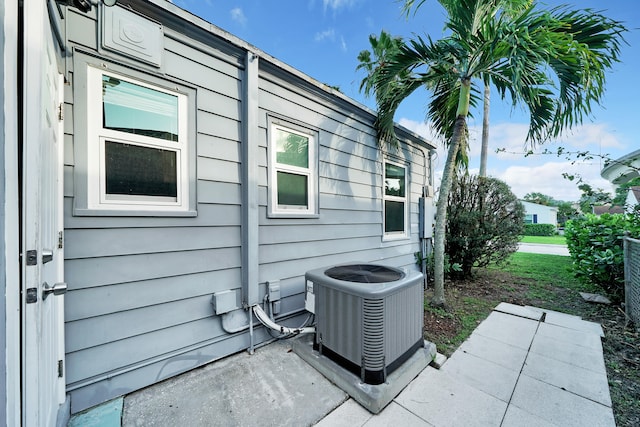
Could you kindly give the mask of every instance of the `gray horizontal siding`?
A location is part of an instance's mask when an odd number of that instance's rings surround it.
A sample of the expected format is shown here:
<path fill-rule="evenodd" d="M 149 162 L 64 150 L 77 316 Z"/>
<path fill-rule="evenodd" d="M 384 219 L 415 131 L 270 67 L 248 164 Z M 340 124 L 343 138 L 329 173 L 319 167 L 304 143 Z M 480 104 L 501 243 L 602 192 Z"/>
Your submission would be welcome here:
<path fill-rule="evenodd" d="M 84 96 L 71 86 L 65 88 L 64 190 L 65 200 L 65 274 L 69 289 L 65 300 L 67 383 L 74 412 L 249 347 L 247 333 L 228 334 L 221 328 L 221 318 L 213 313 L 211 298 L 215 292 L 241 289 L 241 256 L 242 174 L 243 99 L 242 92 L 244 69 L 237 57 L 217 51 L 199 41 L 181 40 L 181 35 L 169 29 L 160 73 L 196 90 L 197 216 L 192 218 L 152 217 L 73 217 L 74 143 L 84 143 L 83 135 L 73 135 L 74 120 L 81 120 L 85 113 L 74 111 L 73 96 Z M 411 238 L 391 242 L 382 240 L 382 159 L 370 113 L 344 108 L 344 100 L 331 101 L 308 89 L 308 81 L 293 84 L 265 71 L 270 67 L 260 69 L 257 141 L 249 141 L 258 146 L 258 193 L 259 225 L 258 282 L 259 297 L 264 296 L 267 280 L 281 280 L 281 311 L 295 326 L 301 322 L 304 303 L 304 273 L 311 269 L 348 261 L 380 262 L 414 269 L 413 253 L 418 250 L 417 227 L 417 199 L 421 192 L 424 165 L 422 157 L 406 147 L 392 155 L 411 164 Z M 267 218 L 268 151 L 267 126 L 269 114 L 318 131 L 319 216 L 314 218 Z M 70 30 L 71 44 L 82 46 L 85 50 L 95 48 L 96 16 L 73 15 L 68 22 L 78 26 Z M 271 338 L 258 327 L 256 342 Z M 134 66 L 134 60 L 124 58 L 122 62 Z"/>

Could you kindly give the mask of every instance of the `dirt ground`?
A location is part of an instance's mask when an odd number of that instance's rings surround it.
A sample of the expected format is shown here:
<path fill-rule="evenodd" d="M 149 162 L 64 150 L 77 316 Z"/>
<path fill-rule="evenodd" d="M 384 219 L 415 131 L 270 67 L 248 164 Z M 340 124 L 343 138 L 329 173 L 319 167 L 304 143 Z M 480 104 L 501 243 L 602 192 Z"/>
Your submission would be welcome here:
<path fill-rule="evenodd" d="M 598 322 L 602 325 L 605 335 L 603 346 L 615 418 L 618 426 L 640 426 L 640 344 L 639 335 L 633 325 L 625 325 L 624 311 L 618 306 L 588 303 L 583 300 L 577 291 L 549 286 L 542 289 L 536 288 L 531 280 L 515 277 L 506 272 L 491 270 L 479 270 L 471 280 L 446 281 L 445 290 L 447 305 L 444 309 L 434 309 L 427 305 L 425 309 L 425 339 L 436 343 L 439 352 L 450 355 L 460 344 L 491 311 L 499 302 L 534 306 L 563 312 L 580 316 L 586 320 Z M 428 302 L 432 296 L 432 289 L 427 289 L 425 297 Z"/>

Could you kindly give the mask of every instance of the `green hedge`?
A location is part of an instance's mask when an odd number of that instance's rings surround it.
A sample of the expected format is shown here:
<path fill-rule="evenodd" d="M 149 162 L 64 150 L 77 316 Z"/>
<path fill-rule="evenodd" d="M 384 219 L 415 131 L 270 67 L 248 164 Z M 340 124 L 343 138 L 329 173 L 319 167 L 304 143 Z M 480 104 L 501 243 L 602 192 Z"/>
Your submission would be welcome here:
<path fill-rule="evenodd" d="M 529 236 L 553 236 L 556 232 L 556 227 L 551 224 L 524 224 L 524 235 Z"/>
<path fill-rule="evenodd" d="M 633 237 L 638 238 L 640 234 L 640 216 L 621 214 L 604 214 L 600 216 L 590 214 L 583 217 L 567 221 L 565 232 L 568 248 L 572 257 L 576 275 L 581 281 L 598 285 L 607 291 L 614 299 L 623 300 L 624 296 L 624 276 L 623 237 L 626 230 Z"/>

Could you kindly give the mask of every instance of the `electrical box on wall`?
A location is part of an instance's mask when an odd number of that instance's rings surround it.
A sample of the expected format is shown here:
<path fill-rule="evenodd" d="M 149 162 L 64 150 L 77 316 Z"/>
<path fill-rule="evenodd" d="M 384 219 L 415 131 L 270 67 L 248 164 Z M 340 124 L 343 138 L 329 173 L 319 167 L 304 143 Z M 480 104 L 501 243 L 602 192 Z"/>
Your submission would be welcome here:
<path fill-rule="evenodd" d="M 433 238 L 433 226 L 435 218 L 436 211 L 434 203 L 432 197 L 421 197 L 419 200 L 419 234 L 421 238 Z"/>

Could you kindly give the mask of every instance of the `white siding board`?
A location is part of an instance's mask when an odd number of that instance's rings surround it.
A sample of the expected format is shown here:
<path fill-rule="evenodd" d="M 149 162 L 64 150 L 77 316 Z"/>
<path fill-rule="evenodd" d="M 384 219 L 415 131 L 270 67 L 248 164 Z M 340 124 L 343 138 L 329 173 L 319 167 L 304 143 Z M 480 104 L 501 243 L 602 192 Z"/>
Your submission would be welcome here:
<path fill-rule="evenodd" d="M 382 176 L 379 171 L 371 172 L 362 169 L 362 167 L 372 162 L 364 162 L 356 167 L 348 167 L 340 166 L 334 163 L 331 163 L 320 161 L 319 172 L 321 177 L 329 178 L 346 182 L 363 184 L 382 188 Z"/>
<path fill-rule="evenodd" d="M 381 228 L 381 211 L 360 211 L 356 213 L 349 209 L 328 209 L 321 207 L 321 213 L 319 218 L 267 218 L 266 207 L 263 203 L 260 208 L 260 226 L 279 225 L 324 225 L 347 224 L 378 224 Z"/>
<path fill-rule="evenodd" d="M 240 183 L 240 164 L 238 163 L 200 157 L 197 160 L 198 175 L 200 179 L 214 181 L 233 183 Z"/>
<path fill-rule="evenodd" d="M 234 120 L 200 110 L 197 112 L 198 134 L 206 134 L 235 141 L 240 141 L 241 134 L 240 121 Z"/>
<path fill-rule="evenodd" d="M 312 109 L 314 113 L 327 118 L 326 121 L 331 120 L 332 125 L 323 128 L 335 134 L 346 135 L 351 133 L 363 136 L 368 135 L 375 137 L 376 133 L 373 127 L 373 117 L 369 120 L 350 113 L 345 114 L 338 106 L 330 104 L 296 87 L 281 81 L 274 77 L 262 74 L 259 82 L 260 88 L 260 107 L 283 114 L 290 112 L 295 113 L 295 106 L 302 107 L 305 112 Z M 352 131 L 339 130 L 335 127 L 340 125 L 348 126 Z M 291 117 L 298 117 L 302 120 L 303 116 L 292 114 Z"/>
<path fill-rule="evenodd" d="M 231 289 L 239 289 L 241 285 L 241 276 L 239 268 L 234 268 L 186 275 L 180 277 L 179 284 L 175 277 L 162 278 L 89 288 L 70 291 L 65 295 L 65 320 L 69 322 L 129 310 L 133 310 L 158 304 L 163 304 L 188 298 L 193 298 Z M 127 295 L 127 298 L 119 298 L 118 295 Z"/>
<path fill-rule="evenodd" d="M 380 236 L 380 223 L 368 223 L 366 224 L 338 224 L 324 225 L 318 224 L 313 226 L 292 224 L 290 225 L 276 225 L 264 226 L 260 228 L 259 237 L 261 245 L 280 244 L 294 242 L 311 242 L 336 238 L 351 238 Z"/>
<path fill-rule="evenodd" d="M 201 50 L 195 48 L 170 37 L 165 37 L 164 42 L 167 53 L 188 59 L 208 68 L 212 69 L 238 80 L 242 79 L 243 73 L 241 62 L 236 58 L 232 56 L 226 55 L 218 50 L 212 49 L 197 42 L 191 42 L 201 46 Z M 202 50 L 205 50 L 211 53 L 205 53 Z M 204 84 L 203 87 L 208 87 L 208 84 Z"/>
<path fill-rule="evenodd" d="M 203 134 L 199 134 L 197 137 L 197 152 L 198 156 L 239 163 L 241 159 L 240 156 L 240 142 L 233 140 L 229 140 L 214 136 Z"/>
<path fill-rule="evenodd" d="M 187 226 L 199 227 L 204 226 L 233 226 L 240 225 L 240 221 L 241 215 L 239 206 L 231 205 L 226 205 L 198 204 L 198 216 L 193 218 L 151 217 L 144 218 L 143 222 L 140 218 L 128 217 L 102 217 L 72 216 L 72 198 L 65 198 L 65 212 L 64 223 L 65 229 L 88 228 L 139 227 L 146 227 L 155 228 L 160 227 Z"/>
<path fill-rule="evenodd" d="M 72 9 L 67 8 L 64 22 L 67 24 L 65 28 L 67 38 L 70 42 L 93 49 L 97 49 L 97 41 L 96 37 L 87 37 L 87 34 L 97 34 L 97 25 L 94 14 L 90 19 L 87 14 L 81 14 L 77 13 Z"/>
<path fill-rule="evenodd" d="M 197 188 L 198 199 L 200 203 L 222 204 L 241 205 L 241 185 L 234 183 L 228 183 L 200 180 L 202 181 L 198 181 Z"/>
<path fill-rule="evenodd" d="M 241 102 L 236 98 L 231 97 L 213 92 L 199 87 L 197 98 L 197 109 L 238 121 L 242 119 Z"/>
<path fill-rule="evenodd" d="M 65 275 L 69 290 L 78 289 L 165 277 L 176 277 L 176 281 L 182 275 L 221 269 L 240 267 L 240 248 L 231 248 L 197 250 L 185 252 L 173 252 L 85 259 L 74 259 L 65 261 Z"/>
<path fill-rule="evenodd" d="M 67 384 L 87 379 L 140 363 L 160 355 L 176 351 L 213 338 L 223 336 L 219 317 L 209 317 L 209 318 L 178 325 L 129 338 L 76 352 L 67 353 Z"/>
<path fill-rule="evenodd" d="M 214 315 L 211 303 L 211 297 L 207 295 L 160 304 L 122 312 L 117 312 L 106 315 L 89 318 L 78 321 L 67 322 L 65 329 L 65 350 L 70 353 L 101 345 L 126 339 L 182 324 L 210 318 Z M 217 327 L 212 327 L 212 336 L 217 336 L 225 334 L 215 321 Z"/>
<path fill-rule="evenodd" d="M 378 199 L 382 197 L 382 188 L 377 186 L 373 186 L 369 184 L 361 184 L 354 182 L 329 178 L 320 177 L 319 184 L 320 192 L 328 194 L 344 196 L 350 196 L 364 198 Z"/>
<path fill-rule="evenodd" d="M 352 253 L 380 247 L 381 243 L 378 236 L 373 237 L 343 238 L 338 234 L 334 234 L 332 239 L 322 240 L 311 242 L 292 242 L 281 244 L 261 245 L 259 249 L 260 259 L 261 263 L 276 263 L 282 261 L 288 261 L 299 259 L 336 254 L 348 254 Z"/>
<path fill-rule="evenodd" d="M 382 206 L 382 201 L 374 199 L 357 197 L 330 193 L 320 193 L 320 207 L 321 211 L 324 209 L 339 209 L 357 211 L 377 211 L 381 212 Z"/>
<path fill-rule="evenodd" d="M 168 75 L 176 77 L 195 85 L 214 91 L 231 98 L 239 99 L 242 84 L 239 76 L 233 76 L 223 73 L 216 69 L 205 66 L 188 58 L 170 53 L 165 55 L 164 64 L 165 71 Z M 219 61 L 222 65 L 224 62 Z"/>
<path fill-rule="evenodd" d="M 203 227 L 199 228 L 187 227 L 164 227 L 160 233 L 158 229 L 150 228 L 126 228 L 67 230 L 65 237 L 67 247 L 64 255 L 67 260 L 156 253 L 166 252 L 189 251 L 204 249 L 236 247 L 240 247 L 240 227 Z"/>

